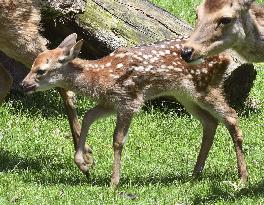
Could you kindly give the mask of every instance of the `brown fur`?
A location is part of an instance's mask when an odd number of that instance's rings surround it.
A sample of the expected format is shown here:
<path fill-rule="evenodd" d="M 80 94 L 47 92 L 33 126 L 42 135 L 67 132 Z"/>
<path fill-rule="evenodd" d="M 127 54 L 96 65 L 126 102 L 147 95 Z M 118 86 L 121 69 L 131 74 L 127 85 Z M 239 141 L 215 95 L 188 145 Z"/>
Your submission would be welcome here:
<path fill-rule="evenodd" d="M 211 13 L 212 13 L 223 8 L 225 5 L 229 3 L 230 5 L 231 3 L 231 1 L 229 0 L 206 0 L 204 4 L 204 6 L 206 10 L 206 12 Z"/>

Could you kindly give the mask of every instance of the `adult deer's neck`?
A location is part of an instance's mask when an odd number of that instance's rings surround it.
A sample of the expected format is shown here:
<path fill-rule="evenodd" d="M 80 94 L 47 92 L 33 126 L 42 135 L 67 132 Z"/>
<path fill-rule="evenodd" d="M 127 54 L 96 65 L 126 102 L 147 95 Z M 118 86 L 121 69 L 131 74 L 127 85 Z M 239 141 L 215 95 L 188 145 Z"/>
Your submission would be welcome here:
<path fill-rule="evenodd" d="M 250 9 L 246 14 L 242 14 L 242 19 L 241 19 L 245 36 L 236 46 L 235 49 L 239 54 L 247 60 L 251 62 L 263 62 L 264 56 L 263 49 L 264 51 L 264 7 L 260 5 L 254 4 L 253 4 Z"/>

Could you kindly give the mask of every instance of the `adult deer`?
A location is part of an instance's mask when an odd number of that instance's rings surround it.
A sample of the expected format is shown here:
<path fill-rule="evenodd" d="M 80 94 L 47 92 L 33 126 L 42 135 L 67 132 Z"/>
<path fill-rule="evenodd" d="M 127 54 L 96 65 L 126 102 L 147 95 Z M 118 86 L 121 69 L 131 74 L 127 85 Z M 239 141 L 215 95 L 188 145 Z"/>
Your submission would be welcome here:
<path fill-rule="evenodd" d="M 184 45 L 181 55 L 186 62 L 194 62 L 207 56 L 211 56 L 219 53 L 231 47 L 234 50 L 249 62 L 260 62 L 264 61 L 264 7 L 261 5 L 254 4 L 254 0 L 206 0 L 197 8 L 197 19 L 195 28 L 189 39 Z"/>
<path fill-rule="evenodd" d="M 39 53 L 45 51 L 47 40 L 42 37 L 39 32 L 40 28 L 40 0 L 26 0 L 28 1 L 20 0 L 0 0 L 0 50 L 12 58 L 28 66 L 30 66 Z M 77 117 L 74 105 L 74 95 L 67 90 L 59 88 L 59 91 L 63 99 L 68 116 L 72 133 L 74 145 L 77 147 L 81 128 Z M 12 78 L 0 62 L 0 104 L 3 102 L 11 87 L 12 82 Z M 86 150 L 86 160 L 88 164 L 92 163 L 92 158 L 90 154 L 91 150 L 87 145 Z"/>
<path fill-rule="evenodd" d="M 243 182 L 247 180 L 248 175 L 242 149 L 242 143 L 243 137 L 238 125 L 236 112 L 226 103 L 222 90 L 222 86 L 223 76 L 228 66 L 229 62 L 228 57 L 223 55 L 210 58 L 205 63 L 196 66 L 188 64 L 180 58 L 180 52 L 184 38 L 179 38 L 161 42 L 156 44 L 136 47 L 134 48 L 121 48 L 101 59 L 92 61 L 84 60 L 77 58 L 82 46 L 83 41 L 81 40 L 76 43 L 77 34 L 72 34 L 65 39 L 56 49 L 45 51 L 38 56 L 34 62 L 30 72 L 22 82 L 25 91 L 29 93 L 46 90 L 55 87 L 60 87 L 67 90 L 72 90 L 89 97 L 96 101 L 98 105 L 87 111 L 83 119 L 80 139 L 75 157 L 75 162 L 83 173 L 88 173 L 88 167 L 83 157 L 84 150 L 84 146 L 89 128 L 93 122 L 99 118 L 107 116 L 114 113 L 117 115 L 117 120 L 113 138 L 114 159 L 111 183 L 114 186 L 118 186 L 120 179 L 121 157 L 122 149 L 126 140 L 126 136 L 133 116 L 141 108 L 145 101 L 159 96 L 168 95 L 175 97 L 178 101 L 182 103 L 189 112 L 199 119 L 203 127 L 203 136 L 201 148 L 194 171 L 194 173 L 198 173 L 202 171 L 210 148 L 213 142 L 215 132 L 219 122 L 224 123 L 232 137 L 236 152 L 238 168 L 238 172 Z"/>

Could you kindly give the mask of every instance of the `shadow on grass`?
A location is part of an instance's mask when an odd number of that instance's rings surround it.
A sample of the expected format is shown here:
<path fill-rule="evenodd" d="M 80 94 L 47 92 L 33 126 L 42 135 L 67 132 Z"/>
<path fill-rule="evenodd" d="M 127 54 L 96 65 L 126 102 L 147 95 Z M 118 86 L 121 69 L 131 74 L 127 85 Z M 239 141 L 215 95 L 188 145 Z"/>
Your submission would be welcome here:
<path fill-rule="evenodd" d="M 0 172 L 13 173 L 11 172 L 19 173 L 22 180 L 27 183 L 39 183 L 43 186 L 57 185 L 60 184 L 71 186 L 89 185 L 100 187 L 109 187 L 110 181 L 110 174 L 104 174 L 96 175 L 96 169 L 92 171 L 91 179 L 87 179 L 77 168 L 68 168 L 73 165 L 68 165 L 64 163 L 49 164 L 50 158 L 46 156 L 42 156 L 41 158 L 37 159 L 24 158 L 15 156 L 7 151 L 1 149 L 0 154 Z M 207 173 L 199 178 L 195 178 L 186 173 L 181 172 L 177 174 L 170 173 L 161 175 L 133 176 L 132 177 L 124 176 L 121 180 L 121 187 L 140 187 L 152 185 L 157 185 L 166 187 L 171 186 L 176 182 L 180 182 L 182 184 L 187 183 L 195 184 L 200 181 L 209 181 L 210 190 L 207 196 L 198 193 L 193 199 L 193 204 L 209 204 L 217 202 L 219 200 L 229 202 L 234 202 L 237 200 L 247 197 L 259 198 L 264 197 L 264 180 L 262 180 L 256 184 L 250 186 L 246 189 L 235 191 L 230 188 L 225 187 L 222 182 L 229 179 L 230 175 L 230 171 L 226 171 L 226 173 L 221 172 Z"/>
<path fill-rule="evenodd" d="M 0 154 L 0 172 L 9 173 L 19 173 L 22 180 L 28 183 L 33 183 L 37 182 L 43 185 L 61 184 L 68 185 L 72 186 L 79 185 L 86 182 L 85 179 L 79 171 L 73 167 L 72 171 L 67 170 L 72 165 L 68 165 L 65 163 L 48 163 L 52 161 L 52 156 L 42 156 L 37 159 L 25 158 L 18 156 L 16 156 L 9 152 L 1 149 Z"/>
<path fill-rule="evenodd" d="M 24 159 L 20 157 L 17 157 L 13 155 L 9 152 L 4 150 L 1 150 L 0 153 L 0 172 L 11 172 L 19 169 L 20 170 L 26 170 L 28 169 L 37 171 L 41 171 L 41 166 L 42 168 L 41 162 L 38 161 L 40 160 Z"/>
<path fill-rule="evenodd" d="M 250 185 L 246 188 L 239 190 L 236 191 L 231 188 L 227 188 L 222 186 L 218 183 L 216 181 L 212 181 L 210 188 L 209 194 L 205 196 L 201 196 L 198 194 L 194 197 L 193 202 L 193 204 L 201 205 L 204 204 L 212 204 L 218 201 L 219 200 L 227 202 L 235 202 L 246 197 L 257 198 L 263 198 L 264 196 L 264 181 L 263 179 L 257 183 L 253 185 Z"/>
<path fill-rule="evenodd" d="M 18 110 L 22 112 L 26 112 L 32 115 L 42 114 L 42 117 L 48 118 L 51 117 L 55 117 L 59 115 L 65 114 L 63 103 L 57 91 L 53 90 L 49 92 L 41 92 L 30 95 L 28 95 L 18 92 L 12 92 L 9 96 L 7 100 L 12 102 L 12 110 L 15 114 Z"/>
<path fill-rule="evenodd" d="M 22 93 L 18 92 L 13 92 L 9 96 L 8 100 L 12 101 L 12 106 L 15 114 L 18 110 L 25 112 L 25 111 L 32 115 L 40 114 L 44 117 L 47 118 L 51 117 L 55 117 L 59 115 L 64 115 L 66 118 L 66 114 L 63 102 L 59 94 L 56 90 L 51 90 L 51 91 L 35 93 L 31 95 L 26 95 Z M 147 112 L 151 112 L 154 110 L 158 110 L 166 114 L 175 114 L 176 116 L 180 116 L 189 115 L 183 106 L 172 98 L 166 97 L 160 97 L 160 98 L 149 101 L 145 103 L 143 110 Z M 82 114 L 86 112 L 88 108 L 93 104 L 86 98 L 82 97 L 78 97 L 78 103 L 77 107 L 78 113 Z M 242 107 L 238 110 L 239 116 L 249 117 L 251 113 L 252 114 L 263 112 L 261 108 L 253 108 L 249 106 L 244 106 L 246 107 Z"/>

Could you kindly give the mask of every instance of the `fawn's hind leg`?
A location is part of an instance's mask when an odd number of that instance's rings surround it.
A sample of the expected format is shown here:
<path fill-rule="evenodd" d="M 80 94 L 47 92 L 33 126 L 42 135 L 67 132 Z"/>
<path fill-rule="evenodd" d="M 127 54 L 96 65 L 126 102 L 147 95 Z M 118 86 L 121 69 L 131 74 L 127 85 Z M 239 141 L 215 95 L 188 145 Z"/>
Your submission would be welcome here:
<path fill-rule="evenodd" d="M 113 142 L 114 156 L 113 168 L 111 180 L 111 187 L 112 185 L 115 189 L 118 186 L 120 179 L 121 162 L 121 158 L 123 147 L 126 141 L 126 138 L 129 127 L 132 120 L 133 114 L 131 111 L 125 112 L 123 109 L 122 111 L 117 113 L 117 120 L 113 138 Z"/>
<path fill-rule="evenodd" d="M 207 110 L 213 115 L 220 121 L 224 123 L 224 124 L 228 130 L 232 138 L 235 147 L 237 160 L 238 173 L 241 179 L 242 183 L 246 183 L 248 176 L 247 168 L 246 163 L 242 149 L 243 137 L 242 132 L 239 127 L 238 123 L 238 119 L 236 111 L 229 106 L 226 102 L 224 96 L 222 95 L 220 91 L 212 89 L 209 95 L 202 100 L 201 101 L 201 106 L 205 109 Z"/>

